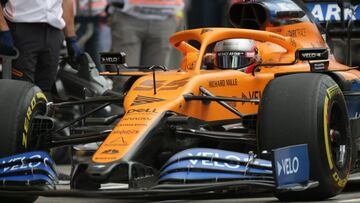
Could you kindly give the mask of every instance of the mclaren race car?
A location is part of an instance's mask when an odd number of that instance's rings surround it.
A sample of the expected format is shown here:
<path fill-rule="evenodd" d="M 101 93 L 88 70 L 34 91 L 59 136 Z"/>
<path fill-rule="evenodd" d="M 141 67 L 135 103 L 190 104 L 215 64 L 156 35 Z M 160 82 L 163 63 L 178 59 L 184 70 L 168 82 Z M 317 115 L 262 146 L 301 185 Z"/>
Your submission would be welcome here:
<path fill-rule="evenodd" d="M 236 28 L 207 28 L 182 31 L 174 34 L 170 39 L 171 44 L 184 55 L 178 70 L 169 70 L 162 66 L 128 67 L 123 53 L 101 53 L 101 62 L 115 66 L 117 71 L 100 73 L 107 77 L 130 77 L 124 88 L 123 95 L 104 90 L 98 97 L 88 93 L 88 87 L 81 88 L 85 98 L 57 103 L 49 102 L 39 88 L 27 82 L 0 79 L 0 127 L 1 131 L 0 154 L 0 198 L 5 201 L 34 202 L 38 196 L 59 197 L 92 197 L 134 199 L 172 199 L 230 197 L 238 197 L 245 193 L 270 191 L 281 200 L 320 200 L 334 196 L 341 192 L 348 180 L 349 174 L 358 170 L 360 111 L 360 72 L 358 68 L 340 64 L 335 59 L 322 32 L 301 2 L 284 0 L 241 1 L 231 6 L 229 13 L 230 19 Z M 248 67 L 223 69 L 214 55 L 218 43 L 230 39 L 245 39 L 255 41 L 258 56 L 255 64 L 249 71 Z M 80 145 L 99 142 L 99 147 L 88 157 L 85 149 L 74 151 L 71 176 L 70 190 L 57 189 L 58 176 L 54 162 L 48 154 L 50 148 L 68 145 Z M 70 106 L 79 106 L 82 113 L 64 124 L 55 112 Z M 101 117 L 92 115 L 110 105 L 117 105 L 123 109 L 120 113 Z M 237 59 L 253 53 L 226 53 L 233 60 Z M 109 189 L 108 183 L 119 187 Z"/>

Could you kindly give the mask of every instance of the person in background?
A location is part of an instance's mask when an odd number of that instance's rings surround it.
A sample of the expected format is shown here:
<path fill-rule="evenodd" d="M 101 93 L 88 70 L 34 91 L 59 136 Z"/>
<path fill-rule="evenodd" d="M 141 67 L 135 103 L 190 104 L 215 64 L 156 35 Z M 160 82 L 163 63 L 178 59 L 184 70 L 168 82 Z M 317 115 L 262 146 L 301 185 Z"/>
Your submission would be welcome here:
<path fill-rule="evenodd" d="M 130 66 L 141 66 L 162 65 L 166 65 L 167 59 L 169 55 L 170 51 L 169 37 L 176 31 L 177 25 L 177 21 L 181 18 L 184 5 L 183 0 L 109 0 L 111 7 L 110 12 L 112 13 L 110 26 L 112 35 L 112 45 L 111 50 L 114 52 L 125 52 L 127 64 Z M 118 90 L 121 91 L 124 79 L 118 79 L 114 80 L 114 90 Z"/>
<path fill-rule="evenodd" d="M 0 53 L 5 55 L 13 54 L 15 46 L 19 51 L 19 57 L 13 61 L 12 70 L 13 78 L 28 81 L 33 83 L 40 87 L 46 96 L 50 96 L 50 92 L 55 81 L 56 77 L 61 46 L 65 37 L 69 55 L 73 60 L 81 54 L 81 52 L 77 44 L 74 26 L 73 4 L 72 0 L 52 0 L 40 1 L 18 0 L 9 0 L 0 7 Z"/>
<path fill-rule="evenodd" d="M 76 14 L 76 23 L 80 25 L 76 32 L 78 37 L 78 44 L 82 47 L 84 51 L 88 53 L 94 61 L 98 70 L 100 71 L 104 71 L 104 67 L 100 63 L 99 52 L 106 52 L 110 50 L 111 39 L 110 28 L 107 26 L 106 21 L 107 14 L 106 13 L 106 8 L 108 4 L 107 0 L 76 0 L 77 13 Z"/>

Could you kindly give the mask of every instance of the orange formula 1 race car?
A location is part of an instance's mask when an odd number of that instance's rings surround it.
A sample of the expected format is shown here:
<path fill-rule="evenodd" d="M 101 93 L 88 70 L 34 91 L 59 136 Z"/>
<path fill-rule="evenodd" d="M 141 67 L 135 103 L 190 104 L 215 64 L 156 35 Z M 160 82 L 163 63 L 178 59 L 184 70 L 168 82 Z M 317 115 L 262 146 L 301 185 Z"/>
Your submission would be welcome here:
<path fill-rule="evenodd" d="M 115 64 L 119 71 L 102 74 L 116 77 L 131 76 L 123 95 L 108 94 L 83 100 L 49 104 L 39 88 L 24 82 L 8 80 L 0 80 L 1 107 L 0 124 L 1 133 L 0 196 L 11 201 L 22 195 L 23 200 L 34 201 L 37 196 L 97 197 L 131 199 L 150 198 L 179 199 L 199 197 L 210 198 L 221 194 L 230 197 L 239 196 L 244 193 L 271 190 L 281 200 L 317 200 L 329 198 L 340 193 L 347 183 L 349 174 L 358 170 L 360 93 L 360 70 L 356 67 L 349 67 L 336 62 L 321 32 L 303 9 L 303 4 L 285 0 L 267 0 L 263 1 L 247 1 L 234 4 L 230 10 L 230 18 L 234 25 L 242 28 L 209 28 L 181 31 L 171 36 L 170 43 L 184 55 L 179 69 L 170 71 L 161 66 L 135 67 L 144 71 L 120 71 L 125 66 L 124 55 L 115 53 L 103 53 L 101 59 L 104 64 Z M 90 158 L 79 157 L 82 152 L 75 151 L 71 181 L 71 190 L 56 190 L 57 175 L 54 163 L 45 151 L 50 148 L 65 145 L 78 145 L 92 142 L 102 142 Z M 57 125 L 59 118 L 50 118 L 58 108 L 76 105 L 84 106 L 84 113 L 73 121 L 61 126 Z M 102 118 L 90 116 L 110 104 L 120 105 L 125 113 Z M 107 183 L 126 183 L 126 189 L 104 189 Z M 60 136 L 62 130 L 70 130 L 71 136 Z"/>

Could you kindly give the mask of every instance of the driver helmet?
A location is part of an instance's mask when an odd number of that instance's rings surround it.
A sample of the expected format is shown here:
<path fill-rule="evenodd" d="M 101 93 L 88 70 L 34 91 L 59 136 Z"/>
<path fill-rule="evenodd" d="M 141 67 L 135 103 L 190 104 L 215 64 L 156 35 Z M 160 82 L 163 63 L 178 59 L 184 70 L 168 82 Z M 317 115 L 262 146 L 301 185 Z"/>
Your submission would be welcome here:
<path fill-rule="evenodd" d="M 256 64 L 259 60 L 258 49 L 254 40 L 248 39 L 227 39 L 222 41 L 217 42 L 214 48 L 214 54 L 215 56 L 214 61 L 214 65 L 219 68 L 224 69 L 229 69 L 242 70 L 247 73 L 251 73 L 254 68 Z"/>

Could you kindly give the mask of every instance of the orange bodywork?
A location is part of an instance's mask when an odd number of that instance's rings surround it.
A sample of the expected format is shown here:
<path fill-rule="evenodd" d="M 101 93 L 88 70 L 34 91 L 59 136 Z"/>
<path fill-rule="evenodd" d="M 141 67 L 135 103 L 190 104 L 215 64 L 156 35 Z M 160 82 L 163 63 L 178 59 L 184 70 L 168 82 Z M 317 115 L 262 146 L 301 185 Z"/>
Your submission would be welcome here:
<path fill-rule="evenodd" d="M 171 44 L 184 55 L 178 71 L 156 72 L 156 94 L 154 94 L 152 73 L 130 73 L 134 75 L 143 75 L 133 85 L 125 97 L 124 106 L 125 115 L 116 126 L 91 159 L 97 163 L 107 163 L 122 159 L 147 133 L 161 117 L 163 113 L 169 111 L 206 121 L 214 121 L 240 118 L 216 102 L 190 101 L 185 101 L 183 95 L 189 94 L 196 95 L 202 95 L 198 88 L 203 87 L 215 95 L 238 98 L 261 98 L 263 90 L 269 81 L 274 79 L 276 73 L 305 72 L 310 72 L 309 62 L 298 61 L 294 65 L 263 67 L 253 75 L 236 70 L 202 70 L 203 57 L 209 44 L 229 38 L 245 38 L 257 40 L 259 52 L 264 64 L 275 63 L 290 63 L 294 61 L 296 51 L 300 48 L 326 48 L 327 46 L 315 25 L 307 22 L 270 28 L 265 31 L 229 28 L 210 28 L 189 30 L 176 33 L 170 39 Z M 330 56 L 329 70 L 339 70 L 343 77 L 350 80 L 360 77 L 359 72 L 336 62 L 333 56 Z M 258 104 L 252 103 L 227 102 L 243 114 L 256 114 L 258 110 Z M 191 40 L 197 40 L 201 45 L 199 50 L 186 42 Z M 115 148 L 117 153 L 104 153 Z"/>

